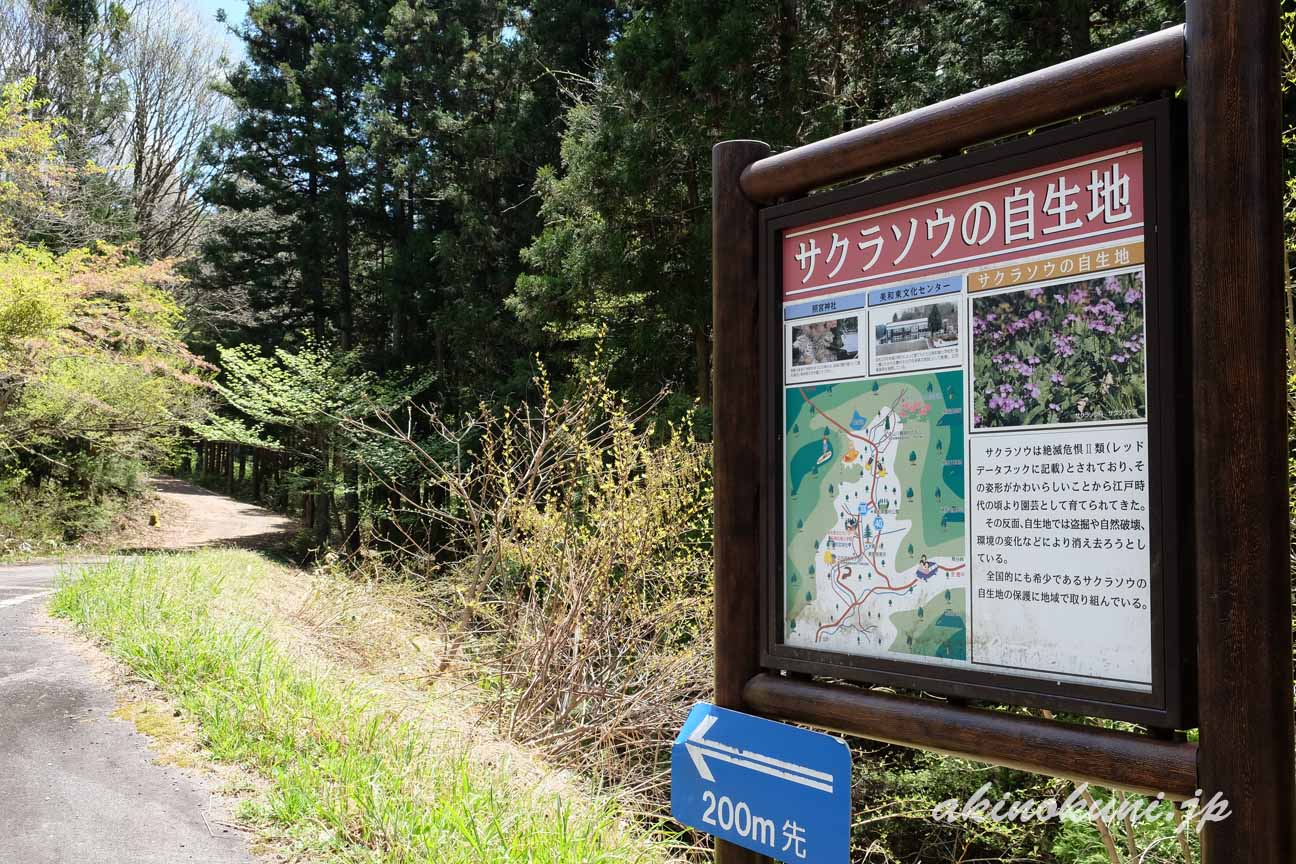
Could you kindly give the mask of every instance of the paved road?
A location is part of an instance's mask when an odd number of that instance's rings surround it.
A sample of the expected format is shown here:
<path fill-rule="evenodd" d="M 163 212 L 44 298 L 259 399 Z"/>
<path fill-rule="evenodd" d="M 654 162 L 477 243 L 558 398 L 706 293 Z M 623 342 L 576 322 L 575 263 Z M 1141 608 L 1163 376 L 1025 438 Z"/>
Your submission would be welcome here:
<path fill-rule="evenodd" d="M 241 834 L 208 822 L 220 811 L 202 780 L 153 764 L 146 737 L 134 731 L 133 724 L 110 717 L 117 703 L 109 688 L 63 637 L 51 632 L 44 607 L 57 570 L 51 565 L 0 566 L 0 864 L 250 864 L 253 860 Z"/>

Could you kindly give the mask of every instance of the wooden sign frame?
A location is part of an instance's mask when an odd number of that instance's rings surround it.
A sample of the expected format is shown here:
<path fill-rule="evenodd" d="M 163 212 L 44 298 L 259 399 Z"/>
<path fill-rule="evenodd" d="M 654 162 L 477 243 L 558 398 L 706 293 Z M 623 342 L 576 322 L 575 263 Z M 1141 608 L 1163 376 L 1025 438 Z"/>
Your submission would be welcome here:
<path fill-rule="evenodd" d="M 1231 817 L 1203 826 L 1203 859 L 1210 864 L 1286 864 L 1296 859 L 1296 774 L 1294 764 L 1286 397 L 1279 7 L 1240 0 L 1187 0 L 1187 23 L 956 98 L 776 155 L 761 141 L 726 141 L 713 149 L 713 221 L 716 705 L 877 740 L 1153 795 L 1228 799 Z M 755 468 L 763 458 L 757 422 L 761 408 L 759 239 L 761 210 L 836 184 L 1136 100 L 1164 97 L 1182 91 L 1187 110 L 1186 235 L 1186 290 L 1175 298 L 1187 318 L 1187 351 L 1172 362 L 1190 367 L 1186 404 L 1191 405 L 1191 446 L 1183 462 L 1186 517 L 1179 538 L 1196 590 L 1196 614 L 1181 647 L 1196 645 L 1197 742 L 1170 730 L 1125 731 L 967 706 L 961 700 L 905 696 L 767 668 L 757 578 L 762 565 L 760 500 L 771 492 L 768 478 Z M 762 856 L 718 841 L 715 859 L 722 864 L 756 864 Z"/>
<path fill-rule="evenodd" d="M 1191 422 L 1186 367 L 1179 362 L 1187 348 L 1186 318 L 1182 313 L 1182 160 L 1182 105 L 1169 98 L 833 191 L 761 209 L 759 218 L 760 354 L 762 410 L 762 474 L 769 492 L 761 497 L 762 565 L 761 569 L 762 667 L 913 689 L 962 699 L 979 699 L 1128 721 L 1163 728 L 1183 728 L 1196 723 L 1192 699 L 1195 652 L 1183 635 L 1191 631 L 1192 591 L 1184 478 L 1190 476 Z M 1143 146 L 1143 180 L 1148 392 L 1151 640 L 1152 691 L 1146 694 L 1118 688 L 925 663 L 918 659 L 865 657 L 786 645 L 783 640 L 784 574 L 783 331 L 782 232 L 819 221 L 931 195 L 1136 142 Z"/>

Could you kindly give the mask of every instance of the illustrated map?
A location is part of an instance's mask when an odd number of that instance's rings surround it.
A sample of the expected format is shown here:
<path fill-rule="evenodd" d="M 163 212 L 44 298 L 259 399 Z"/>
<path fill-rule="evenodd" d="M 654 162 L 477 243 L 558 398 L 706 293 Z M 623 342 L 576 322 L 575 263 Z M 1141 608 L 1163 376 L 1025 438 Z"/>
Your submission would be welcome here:
<path fill-rule="evenodd" d="M 959 662 L 967 659 L 967 570 L 965 556 L 963 372 L 957 370 L 788 387 L 785 391 L 786 548 L 785 577 L 785 644 L 864 656 L 916 655 Z"/>

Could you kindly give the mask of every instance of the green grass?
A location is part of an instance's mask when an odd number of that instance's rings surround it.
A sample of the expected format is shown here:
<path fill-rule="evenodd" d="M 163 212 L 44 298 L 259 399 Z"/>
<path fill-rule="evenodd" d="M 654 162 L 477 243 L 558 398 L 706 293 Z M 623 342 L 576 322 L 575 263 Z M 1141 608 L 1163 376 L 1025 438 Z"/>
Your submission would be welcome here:
<path fill-rule="evenodd" d="M 249 553 L 203 552 L 179 555 L 156 555 L 91 567 L 62 583 L 52 601 L 52 611 L 100 640 L 135 673 L 171 695 L 194 720 L 212 758 L 248 766 L 269 780 L 266 796 L 241 810 L 301 850 L 338 862 L 437 862 L 443 864 L 502 862 L 604 864 L 669 860 L 668 841 L 653 841 L 626 823 L 611 802 L 584 802 L 575 807 L 551 797 L 520 795 L 496 772 L 459 755 L 432 752 L 420 730 L 383 705 L 381 696 L 292 656 L 268 634 L 253 611 L 216 613 L 213 607 L 222 596 L 246 597 L 269 564 Z"/>

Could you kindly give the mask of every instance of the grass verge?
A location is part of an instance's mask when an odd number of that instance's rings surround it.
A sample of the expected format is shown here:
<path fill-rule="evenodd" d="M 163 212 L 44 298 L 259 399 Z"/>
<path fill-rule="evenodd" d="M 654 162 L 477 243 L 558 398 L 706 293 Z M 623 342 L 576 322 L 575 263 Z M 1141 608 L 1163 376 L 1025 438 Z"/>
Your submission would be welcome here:
<path fill-rule="evenodd" d="M 545 795 L 520 796 L 508 778 L 460 753 L 436 751 L 415 724 L 384 703 L 383 696 L 296 658 L 278 644 L 254 609 L 217 614 L 212 610 L 223 595 L 252 596 L 257 580 L 269 577 L 268 562 L 250 553 L 201 552 L 122 559 L 88 568 L 59 586 L 50 609 L 102 642 L 137 675 L 170 694 L 197 724 L 204 745 L 214 759 L 249 766 L 268 780 L 266 797 L 245 811 L 302 852 L 341 862 L 603 864 L 670 861 L 670 842 L 649 837 L 626 822 L 612 802 L 572 802 Z"/>

